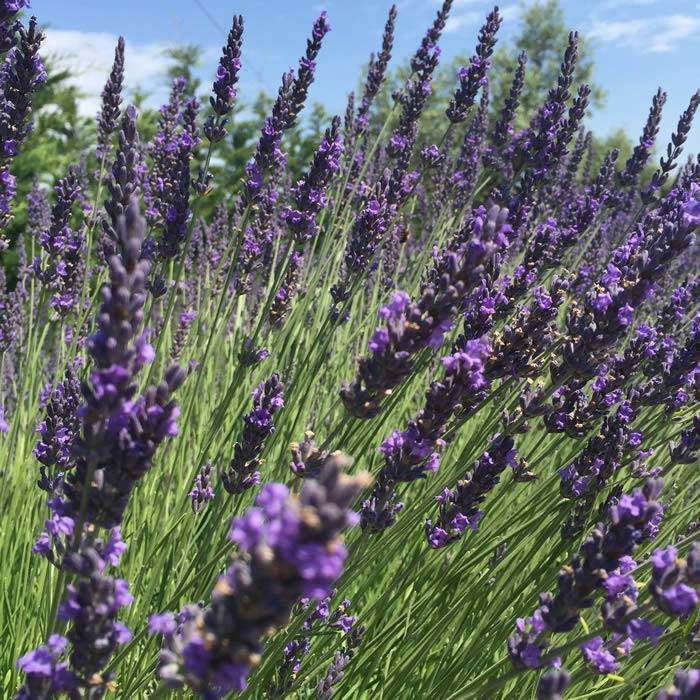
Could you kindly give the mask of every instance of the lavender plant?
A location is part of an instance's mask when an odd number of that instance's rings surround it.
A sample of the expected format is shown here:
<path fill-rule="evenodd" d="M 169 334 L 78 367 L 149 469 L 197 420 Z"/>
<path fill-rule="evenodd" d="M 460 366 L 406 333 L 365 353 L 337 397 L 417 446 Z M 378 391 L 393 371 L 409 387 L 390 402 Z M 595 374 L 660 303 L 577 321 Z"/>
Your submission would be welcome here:
<path fill-rule="evenodd" d="M 0 663 L 0 696 L 21 698 L 263 697 L 574 698 L 695 698 L 698 691 L 700 560 L 698 539 L 700 356 L 699 286 L 700 164 L 682 160 L 699 99 L 693 94 L 658 162 L 654 153 L 667 93 L 657 90 L 633 151 L 599 150 L 586 116 L 591 89 L 577 77 L 583 37 L 565 35 L 553 85 L 538 85 L 540 55 L 519 53 L 505 79 L 493 49 L 508 8 L 488 13 L 466 66 L 450 82 L 439 110 L 440 47 L 454 3 L 444 1 L 398 82 L 390 73 L 403 24 L 392 5 L 358 93 L 349 98 L 345 118 L 322 116 L 306 151 L 296 141 L 330 24 L 325 11 L 316 20 L 297 68 L 286 73 L 259 131 L 251 127 L 237 92 L 245 80 L 242 17 L 235 15 L 219 58 L 208 103 L 200 105 L 192 77 L 174 77 L 166 104 L 156 112 L 123 104 L 134 84 L 121 39 L 102 94 L 93 147 L 50 183 L 48 172 L 27 183 L 27 221 L 0 269 Z M 0 1 L 0 229 L 9 222 L 21 169 L 14 157 L 30 136 L 33 96 L 44 80 L 38 24 L 19 15 L 28 2 Z M 231 144 L 247 143 L 240 183 L 221 172 L 232 169 Z M 545 99 L 529 111 L 533 85 Z M 295 168 L 298 151 L 310 163 Z"/>

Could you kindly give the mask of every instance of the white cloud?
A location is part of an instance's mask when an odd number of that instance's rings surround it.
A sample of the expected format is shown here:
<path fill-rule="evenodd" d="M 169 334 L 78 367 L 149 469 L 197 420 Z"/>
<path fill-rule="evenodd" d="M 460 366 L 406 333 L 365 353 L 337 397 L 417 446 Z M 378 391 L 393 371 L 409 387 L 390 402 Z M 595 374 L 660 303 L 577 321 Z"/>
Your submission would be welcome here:
<path fill-rule="evenodd" d="M 681 39 L 694 35 L 700 31 L 700 18 L 684 15 L 672 15 L 664 19 L 661 31 L 652 35 L 651 40 L 650 50 L 656 52 L 665 52 L 674 49 L 674 43 Z"/>
<path fill-rule="evenodd" d="M 508 5 L 500 8 L 500 13 L 504 21 L 510 21 L 518 18 L 521 14 L 522 8 L 518 5 Z"/>
<path fill-rule="evenodd" d="M 452 33 L 458 31 L 464 27 L 473 25 L 482 17 L 481 13 L 475 12 L 466 13 L 455 15 L 450 15 L 447 20 L 444 31 L 446 33 Z"/>
<path fill-rule="evenodd" d="M 656 4 L 660 0 L 607 0 L 600 5 L 600 9 L 616 9 L 621 7 L 636 6 L 650 6 Z"/>
<path fill-rule="evenodd" d="M 107 33 L 96 33 L 71 30 L 54 29 L 47 27 L 46 38 L 42 48 L 42 53 L 53 60 L 58 67 L 71 71 L 70 83 L 78 87 L 83 95 L 79 103 L 80 111 L 87 116 L 95 116 L 100 106 L 100 95 L 112 66 L 115 48 L 118 36 Z M 125 87 L 133 89 L 137 87 L 147 90 L 163 89 L 163 75 L 169 62 L 163 52 L 166 46 L 158 43 L 140 44 L 130 43 L 127 37 L 125 55 Z"/>
<path fill-rule="evenodd" d="M 668 52 L 677 47 L 680 40 L 700 33 L 700 18 L 684 15 L 677 14 L 664 17 L 610 21 L 595 21 L 588 33 L 591 38 L 600 40 L 604 42 L 615 42 L 619 44 L 637 47 L 644 51 L 655 52 Z"/>
<path fill-rule="evenodd" d="M 596 21 L 591 29 L 586 35 L 593 39 L 599 39 L 606 42 L 611 41 L 621 41 L 625 43 L 633 43 L 639 40 L 649 27 L 650 22 L 646 20 L 623 20 L 619 21 Z"/>

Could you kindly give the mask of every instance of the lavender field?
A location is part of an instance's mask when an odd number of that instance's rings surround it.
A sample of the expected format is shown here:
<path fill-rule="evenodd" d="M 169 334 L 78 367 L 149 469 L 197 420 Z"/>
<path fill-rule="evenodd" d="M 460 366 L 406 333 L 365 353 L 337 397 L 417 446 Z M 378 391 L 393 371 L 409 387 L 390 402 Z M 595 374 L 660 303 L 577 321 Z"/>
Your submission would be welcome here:
<path fill-rule="evenodd" d="M 300 58 L 255 118 L 242 109 L 247 46 L 246 17 L 234 15 L 212 76 L 199 86 L 185 69 L 171 71 L 168 101 L 158 111 L 131 97 L 129 41 L 118 40 L 97 118 L 75 130 L 74 95 L 44 49 L 44 28 L 26 0 L 0 0 L 0 562 L 0 698 L 275 698 L 699 700 L 700 696 L 700 326 L 700 163 L 687 144 L 700 93 L 688 94 L 668 145 L 657 138 L 667 94 L 650 94 L 628 148 L 604 144 L 586 126 L 596 94 L 585 38 L 567 30 L 557 38 L 551 77 L 528 51 L 498 43 L 508 19 L 495 7 L 486 15 L 458 70 L 440 73 L 441 48 L 453 0 L 444 0 L 406 66 L 392 63 L 402 9 L 387 6 L 386 25 L 369 28 L 376 44 L 344 115 L 323 114 L 307 103 L 334 17 L 324 11 L 296 42 Z"/>

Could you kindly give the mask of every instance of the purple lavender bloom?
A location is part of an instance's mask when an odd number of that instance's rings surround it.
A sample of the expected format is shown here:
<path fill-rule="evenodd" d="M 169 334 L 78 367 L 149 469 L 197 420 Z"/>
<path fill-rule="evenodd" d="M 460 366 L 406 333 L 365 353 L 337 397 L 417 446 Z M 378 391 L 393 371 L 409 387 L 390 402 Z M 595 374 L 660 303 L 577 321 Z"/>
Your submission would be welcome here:
<path fill-rule="evenodd" d="M 284 278 L 279 287 L 276 293 L 269 311 L 269 319 L 270 325 L 274 328 L 281 328 L 291 308 L 292 302 L 298 290 L 300 272 L 303 256 L 301 252 L 294 250 L 289 257 Z"/>
<path fill-rule="evenodd" d="M 26 674 L 26 681 L 16 696 L 21 698 L 52 697 L 51 691 L 71 691 L 80 695 L 78 689 L 88 690 L 97 697 L 103 696 L 113 681 L 113 675 L 102 671 L 109 662 L 117 647 L 131 640 L 132 635 L 129 629 L 116 619 L 120 610 L 131 603 L 133 598 L 129 592 L 127 582 L 101 573 L 105 565 L 105 556 L 112 564 L 118 564 L 119 558 L 126 546 L 117 531 L 100 552 L 93 547 L 81 546 L 80 552 L 69 552 L 64 561 L 65 568 L 78 576 L 77 582 L 66 587 L 66 596 L 58 609 L 58 616 L 71 624 L 65 638 L 52 634 L 47 644 L 22 657 L 17 664 Z M 58 660 L 66 652 L 69 641 L 71 646 L 67 662 Z M 34 695 L 40 688 L 51 695 Z"/>
<path fill-rule="evenodd" d="M 485 139 L 488 122 L 489 92 L 488 83 L 484 82 L 478 110 L 472 119 L 465 133 L 460 152 L 455 164 L 455 170 L 451 179 L 451 187 L 454 192 L 454 207 L 457 212 L 461 211 L 467 206 L 475 188 L 481 168 L 482 158 L 485 154 Z"/>
<path fill-rule="evenodd" d="M 49 697 L 73 690 L 77 685 L 77 679 L 74 673 L 68 669 L 68 663 L 60 660 L 67 648 L 68 640 L 60 635 L 52 633 L 46 644 L 23 655 L 17 662 L 17 667 L 26 674 L 25 682 L 15 696 L 17 700 L 31 700 L 32 698 Z"/>
<path fill-rule="evenodd" d="M 170 174 L 168 185 L 165 193 L 165 199 L 168 203 L 163 223 L 162 235 L 158 243 L 158 253 L 162 260 L 167 260 L 178 257 L 182 251 L 182 247 L 188 237 L 188 227 L 192 215 L 189 205 L 189 201 L 191 186 L 190 163 L 193 156 L 193 149 L 195 142 L 185 137 L 190 133 L 185 131 L 179 140 L 176 155 L 176 161 Z"/>
<path fill-rule="evenodd" d="M 120 113 L 121 97 L 124 75 L 124 59 L 125 43 L 123 37 L 119 37 L 115 50 L 114 61 L 109 77 L 102 91 L 102 103 L 101 110 L 97 117 L 98 137 L 97 154 L 99 158 L 106 156 L 110 148 L 112 135 L 117 128 Z"/>
<path fill-rule="evenodd" d="M 12 347 L 16 345 L 22 333 L 22 318 L 21 309 L 24 299 L 22 282 L 18 281 L 14 290 L 10 290 L 4 267 L 0 265 L 0 354 L 6 353 Z"/>
<path fill-rule="evenodd" d="M 93 573 L 89 578 L 83 578 L 75 585 L 67 586 L 67 596 L 59 610 L 59 618 L 73 622 L 67 634 L 72 647 L 70 655 L 70 666 L 86 684 L 107 686 L 111 679 L 111 674 L 100 674 L 118 646 L 130 641 L 132 634 L 124 625 L 116 620 L 119 611 L 133 601 L 126 581 L 97 573 Z"/>
<path fill-rule="evenodd" d="M 289 311 L 298 286 L 299 272 L 302 259 L 302 249 L 305 243 L 316 236 L 318 215 L 328 205 L 327 188 L 333 174 L 339 170 L 339 161 L 343 151 L 343 143 L 340 134 L 340 118 L 335 116 L 315 154 L 309 170 L 293 189 L 294 207 L 288 206 L 282 209 L 281 215 L 294 237 L 294 242 L 283 282 L 277 292 L 270 310 L 270 322 L 273 327 L 281 327 Z"/>
<path fill-rule="evenodd" d="M 520 95 L 524 85 L 527 56 L 526 52 L 522 51 L 518 56 L 518 63 L 509 92 L 504 102 L 504 105 L 499 118 L 494 127 L 493 136 L 493 142 L 496 147 L 501 148 L 505 146 L 512 135 L 512 123 L 515 117 L 519 104 Z"/>
<path fill-rule="evenodd" d="M 181 355 L 187 341 L 190 329 L 196 318 L 197 314 L 192 310 L 188 310 L 181 313 L 179 317 L 177 327 L 174 333 L 170 355 L 171 360 L 176 361 Z"/>
<path fill-rule="evenodd" d="M 283 393 L 283 386 L 276 372 L 266 381 L 259 384 L 253 392 L 253 410 L 243 418 L 244 428 L 241 440 L 234 445 L 234 454 L 226 471 L 222 473 L 221 479 L 225 489 L 232 494 L 242 493 L 260 482 L 262 476 L 258 470 L 263 464 L 261 456 L 265 441 L 274 430 L 273 416 L 284 406 Z"/>
<path fill-rule="evenodd" d="M 486 265 L 508 241 L 507 210 L 494 206 L 488 213 L 485 221 L 476 220 L 464 231 L 464 241 L 446 253 L 433 270 L 429 281 L 423 284 L 419 302 L 410 302 L 406 293 L 394 292 L 392 303 L 382 308 L 379 316 L 385 324 L 376 330 L 371 342 L 371 355 L 360 360 L 358 375 L 352 384 L 343 386 L 340 394 L 346 409 L 356 417 L 371 418 L 379 414 L 381 400 L 413 371 L 413 356 L 425 347 L 436 349 L 441 346 L 445 333 L 451 328 L 454 316 L 462 307 L 468 294 L 484 273 Z"/>
<path fill-rule="evenodd" d="M 5 53 L 11 50 L 15 43 L 16 27 L 16 15 L 24 8 L 28 8 L 30 4 L 29 0 L 4 0 L 0 5 L 0 53 Z"/>
<path fill-rule="evenodd" d="M 106 262 L 115 254 L 123 254 L 119 247 L 119 239 L 117 228 L 120 217 L 123 217 L 130 202 L 133 197 L 138 197 L 140 192 L 138 172 L 141 164 L 138 135 L 136 123 L 137 115 L 135 108 L 129 105 L 123 113 L 118 138 L 118 145 L 111 171 L 111 175 L 107 179 L 108 197 L 105 202 L 104 206 L 107 217 L 101 217 L 102 242 L 103 254 Z"/>
<path fill-rule="evenodd" d="M 183 118 L 183 110 L 187 81 L 185 77 L 179 76 L 172 81 L 168 102 L 159 109 L 158 130 L 147 147 L 151 162 L 147 177 L 144 182 L 144 198 L 146 205 L 146 219 L 151 228 L 165 230 L 173 204 L 179 199 L 185 159 L 189 160 L 195 145 L 192 140 L 191 134 L 184 129 Z M 149 252 L 156 245 L 149 240 L 148 247 Z"/>
<path fill-rule="evenodd" d="M 676 442 L 672 442 L 669 447 L 672 464 L 693 464 L 697 459 L 700 448 L 700 416 L 694 416 L 692 426 L 681 432 L 680 439 Z"/>
<path fill-rule="evenodd" d="M 244 341 L 243 346 L 239 354 L 239 360 L 244 367 L 253 367 L 269 357 L 271 352 L 265 347 L 255 347 L 251 338 L 246 338 Z"/>
<path fill-rule="evenodd" d="M 166 634 L 159 661 L 159 675 L 170 688 L 186 685 L 197 693 L 213 698 L 222 697 L 234 690 L 244 690 L 251 667 L 259 658 L 271 630 L 286 625 L 293 607 L 301 597 L 322 598 L 329 594 L 332 583 L 341 574 L 347 553 L 340 537 L 340 532 L 358 521 L 349 508 L 366 482 L 364 478 L 343 476 L 337 462 L 328 465 L 317 481 L 306 482 L 299 497 L 292 496 L 282 484 L 267 484 L 261 491 L 255 503 L 244 515 L 233 520 L 230 537 L 240 550 L 232 565 L 220 578 L 213 592 L 210 606 L 202 610 L 193 608 L 177 632 Z"/>
<path fill-rule="evenodd" d="M 237 94 L 236 86 L 241 65 L 241 57 L 243 26 L 243 17 L 239 15 L 234 15 L 231 28 L 217 69 L 216 78 L 213 85 L 213 94 L 210 98 L 210 104 L 214 113 L 208 118 L 204 128 L 204 132 L 208 140 L 212 143 L 220 142 L 226 135 L 227 116 L 231 113 Z"/>
<path fill-rule="evenodd" d="M 458 481 L 454 489 L 445 489 L 437 499 L 439 504 L 439 517 L 436 525 L 427 519 L 425 523 L 425 529 L 429 545 L 436 550 L 460 539 L 468 529 L 476 532 L 483 513 L 478 507 L 485 499 L 488 494 L 500 482 L 500 474 L 509 466 L 515 468 L 517 451 L 514 447 L 514 439 L 506 435 L 497 435 L 492 439 L 488 450 L 475 462 L 473 470 L 469 471 L 462 480 Z"/>
<path fill-rule="evenodd" d="M 350 632 L 346 635 L 344 644 L 341 649 L 336 652 L 332 661 L 328 668 L 324 677 L 316 687 L 316 696 L 317 700 L 330 700 L 334 695 L 336 686 L 341 682 L 345 674 L 345 670 L 356 652 L 361 643 L 364 632 L 364 628 L 360 626 L 353 626 Z"/>
<path fill-rule="evenodd" d="M 452 124 L 464 121 L 473 103 L 479 88 L 486 85 L 486 76 L 490 67 L 490 60 L 496 41 L 496 35 L 501 24 L 502 19 L 496 6 L 488 15 L 485 23 L 479 31 L 478 42 L 475 53 L 470 59 L 469 65 L 461 68 L 459 72 L 460 85 L 453 96 L 445 113 Z"/>
<path fill-rule="evenodd" d="M 678 558 L 678 550 L 672 546 L 665 549 L 656 549 L 652 556 L 652 578 L 649 589 L 658 607 L 666 614 L 677 617 L 683 617 L 691 614 L 698 605 L 700 599 L 698 589 L 700 589 L 700 543 L 695 542 L 692 547 L 687 561 Z"/>
<path fill-rule="evenodd" d="M 431 64 L 434 51 L 446 25 L 453 0 L 444 0 L 436 15 L 435 20 L 422 39 L 421 44 L 411 60 L 411 69 L 413 73 L 419 73 L 424 70 L 426 66 Z"/>
<path fill-rule="evenodd" d="M 654 96 L 645 125 L 639 140 L 619 177 L 621 183 L 625 186 L 631 187 L 636 184 L 640 174 L 650 158 L 652 149 L 659 129 L 663 107 L 667 98 L 667 94 L 659 88 Z"/>
<path fill-rule="evenodd" d="M 368 68 L 363 95 L 354 122 L 354 132 L 353 137 L 357 138 L 364 133 L 369 124 L 369 110 L 384 81 L 392 50 L 395 24 L 397 13 L 396 5 L 392 5 L 385 26 L 382 39 L 382 48 L 377 56 L 371 55 Z M 347 134 L 350 129 L 346 129 Z"/>
<path fill-rule="evenodd" d="M 331 28 L 323 11 L 314 24 L 311 39 L 307 40 L 307 48 L 304 56 L 300 59 L 297 74 L 291 71 L 283 75 L 282 82 L 270 115 L 266 119 L 253 156 L 246 166 L 246 174 L 243 192 L 239 206 L 242 217 L 252 210 L 252 222 L 244 228 L 236 272 L 236 294 L 245 294 L 249 290 L 251 273 L 259 264 L 264 253 L 273 239 L 272 222 L 277 195 L 277 181 L 286 159 L 281 147 L 283 133 L 292 127 L 303 108 L 308 91 L 314 79 L 316 60 L 322 44 L 322 39 Z"/>
<path fill-rule="evenodd" d="M 71 169 L 65 177 L 59 180 L 55 188 L 57 201 L 52 210 L 50 227 L 41 234 L 39 241 L 46 254 L 43 260 L 38 257 L 34 260 L 33 267 L 35 274 L 52 294 L 50 301 L 52 308 L 63 318 L 73 311 L 80 297 L 80 289 L 83 279 L 85 262 L 83 258 L 84 238 L 80 227 L 76 230 L 71 227 L 72 208 L 80 193 L 80 188 L 75 171 Z"/>
<path fill-rule="evenodd" d="M 695 669 L 677 671 L 674 676 L 673 684 L 660 691 L 656 697 L 656 700 L 693 700 L 700 695 L 700 670 Z"/>
<path fill-rule="evenodd" d="M 601 637 L 595 637 L 581 645 L 581 649 L 584 660 L 598 673 L 603 675 L 616 672 L 620 666 L 612 652 L 607 649 Z"/>
<path fill-rule="evenodd" d="M 625 335 L 637 309 L 648 299 L 665 268 L 693 243 L 696 223 L 684 217 L 684 212 L 695 204 L 695 190 L 688 192 L 672 190 L 662 203 L 662 211 L 649 213 L 623 244 L 614 251 L 612 261 L 620 274 L 613 277 L 607 271 L 588 293 L 584 304 L 570 311 L 566 320 L 568 337 L 564 344 L 562 362 L 554 371 L 554 377 L 570 375 L 587 380 L 594 376 L 597 368 L 606 360 L 611 346 Z"/>
<path fill-rule="evenodd" d="M 541 676 L 537 690 L 537 700 L 563 700 L 564 696 L 564 692 L 570 684 L 571 680 L 571 674 L 565 669 L 560 669 L 554 668 L 549 670 Z"/>
<path fill-rule="evenodd" d="M 433 382 L 427 392 L 424 407 L 404 431 L 394 431 L 379 448 L 386 459 L 370 497 L 362 503 L 362 527 L 372 533 L 381 532 L 395 522 L 396 516 L 403 506 L 397 499 L 396 488 L 399 483 L 406 483 L 425 478 L 439 468 L 440 460 L 439 452 L 444 445 L 442 438 L 446 431 L 448 421 L 462 405 L 469 402 L 471 395 L 483 388 L 485 384 L 484 373 L 484 361 L 489 349 L 488 343 L 482 339 L 467 342 L 461 349 L 441 360 L 445 370 L 445 379 Z"/>
<path fill-rule="evenodd" d="M 55 490 L 56 482 L 61 480 L 63 474 L 72 464 L 73 454 L 73 446 L 80 430 L 80 419 L 78 413 L 82 400 L 79 381 L 74 375 L 71 369 L 67 368 L 63 380 L 52 389 L 46 404 L 45 416 L 37 428 L 40 437 L 34 450 L 34 455 L 41 464 L 41 476 L 38 482 L 39 487 L 51 493 Z M 47 473 L 47 469 L 54 471 Z"/>
<path fill-rule="evenodd" d="M 138 394 L 135 379 L 139 371 L 154 358 L 154 352 L 141 329 L 148 262 L 140 258 L 146 223 L 140 216 L 137 202 L 133 200 L 125 215 L 118 222 L 118 243 L 123 257 L 113 256 L 110 260 L 110 281 L 101 289 L 102 304 L 97 317 L 97 330 L 87 344 L 94 365 L 88 381 L 83 386 L 84 405 L 80 409 L 82 433 L 75 446 L 76 467 L 67 475 L 62 488 L 66 505 L 75 513 L 85 512 L 86 522 L 107 528 L 119 525 L 133 488 L 149 469 L 158 446 L 166 439 L 176 434 L 179 410 L 171 395 L 185 380 L 186 373 L 176 365 L 167 370 L 163 381 L 156 387 L 149 387 L 142 396 Z M 90 485 L 84 495 L 85 484 Z"/>
<path fill-rule="evenodd" d="M 193 512 L 196 514 L 202 511 L 209 501 L 213 499 L 215 494 L 212 485 L 212 467 L 210 463 L 206 463 L 197 475 L 192 490 L 187 494 L 191 500 Z"/>
<path fill-rule="evenodd" d="M 307 598 L 301 598 L 301 612 L 308 615 L 302 626 L 303 634 L 292 639 L 284 648 L 282 662 L 277 668 L 271 690 L 275 696 L 284 696 L 292 689 L 293 683 L 302 668 L 303 661 L 312 649 L 315 634 L 334 631 L 340 631 L 344 636 L 346 640 L 357 637 L 356 618 L 346 614 L 351 603 L 346 598 L 331 614 L 330 607 L 335 590 L 330 595 L 313 605 L 311 600 Z"/>
<path fill-rule="evenodd" d="M 688 106 L 679 119 L 676 130 L 672 135 L 666 151 L 666 155 L 661 157 L 659 167 L 652 177 L 646 189 L 642 194 L 643 203 L 649 203 L 657 199 L 656 193 L 666 183 L 671 172 L 676 166 L 676 162 L 682 153 L 684 144 L 690 131 L 695 113 L 700 105 L 700 90 L 692 95 Z"/>
<path fill-rule="evenodd" d="M 316 234 L 316 218 L 327 204 L 327 187 L 334 173 L 338 171 L 340 158 L 343 152 L 343 142 L 340 133 L 340 118 L 336 116 L 332 120 L 330 128 L 326 131 L 307 172 L 292 190 L 295 206 L 283 208 L 282 217 L 290 228 L 296 242 L 300 244 L 312 239 Z"/>
<path fill-rule="evenodd" d="M 618 504 L 612 506 L 609 512 L 609 522 L 600 522 L 586 539 L 568 565 L 559 571 L 557 594 L 545 593 L 540 594 L 540 605 L 528 624 L 522 620 L 517 621 L 515 634 L 508 640 L 508 651 L 512 661 L 518 667 L 525 668 L 540 667 L 549 643 L 549 635 L 554 632 L 568 632 L 575 628 L 579 621 L 581 610 L 592 607 L 594 593 L 603 588 L 608 573 L 615 572 L 634 551 L 638 544 L 649 537 L 649 526 L 663 510 L 657 500 L 663 481 L 650 479 L 643 488 L 621 498 Z"/>
<path fill-rule="evenodd" d="M 32 97 L 37 88 L 46 81 L 46 73 L 38 52 L 44 36 L 37 28 L 36 18 L 32 16 L 26 29 L 20 22 L 14 23 L 12 34 L 17 33 L 12 46 L 5 57 L 2 69 L 2 88 L 3 106 L 0 112 L 0 206 L 0 231 L 5 227 L 11 218 L 10 207 L 16 191 L 16 180 L 10 172 L 10 164 L 32 128 Z M 25 5 L 17 1 L 8 9 L 12 15 L 0 19 L 0 44 L 6 44 L 11 16 Z M 0 251 L 8 245 L 0 234 Z"/>

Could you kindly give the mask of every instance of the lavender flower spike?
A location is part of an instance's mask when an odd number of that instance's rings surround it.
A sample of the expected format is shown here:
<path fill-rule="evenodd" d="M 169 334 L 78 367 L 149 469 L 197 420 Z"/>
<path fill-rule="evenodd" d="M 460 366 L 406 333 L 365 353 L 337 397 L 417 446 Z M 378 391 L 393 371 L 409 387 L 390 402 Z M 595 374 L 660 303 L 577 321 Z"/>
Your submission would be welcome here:
<path fill-rule="evenodd" d="M 515 633 L 508 641 L 508 652 L 513 663 L 520 668 L 537 668 L 545 664 L 543 657 L 547 650 L 551 634 L 557 632 L 570 632 L 579 622 L 581 611 L 593 605 L 593 596 L 597 590 L 604 590 L 608 575 L 620 570 L 641 542 L 651 537 L 664 509 L 657 499 L 663 485 L 663 481 L 650 479 L 643 488 L 623 497 L 610 510 L 608 523 L 600 522 L 585 540 L 577 554 L 573 556 L 569 564 L 561 569 L 558 579 L 558 592 L 554 594 L 548 592 L 540 594 L 540 606 L 530 618 L 517 620 Z"/>
<path fill-rule="evenodd" d="M 512 123 L 518 108 L 519 104 L 520 95 L 524 86 L 525 76 L 525 69 L 527 61 L 527 54 L 523 50 L 518 57 L 518 63 L 508 95 L 505 100 L 503 108 L 498 121 L 494 127 L 493 136 L 493 142 L 495 146 L 502 147 L 506 145 L 512 133 Z"/>
<path fill-rule="evenodd" d="M 658 607 L 666 614 L 677 617 L 684 617 L 691 614 L 700 603 L 700 542 L 695 542 L 691 547 L 687 560 L 679 558 L 677 547 L 670 546 L 665 549 L 656 549 L 652 555 L 652 576 L 649 588 L 653 598 Z"/>
<path fill-rule="evenodd" d="M 465 120 L 480 87 L 486 85 L 486 77 L 490 64 L 490 60 L 496 41 L 496 35 L 501 24 L 502 20 L 497 6 L 487 16 L 485 24 L 480 29 L 478 42 L 475 53 L 471 58 L 468 66 L 462 67 L 459 72 L 460 83 L 445 113 L 452 124 L 459 123 Z"/>
<path fill-rule="evenodd" d="M 16 16 L 23 8 L 27 8 L 30 4 L 29 0 L 4 0 L 0 5 L 0 53 L 6 53 L 13 47 L 14 40 Z"/>
<path fill-rule="evenodd" d="M 444 547 L 451 543 L 460 539 L 468 528 L 475 531 L 484 513 L 478 507 L 488 494 L 499 482 L 501 473 L 509 466 L 517 467 L 513 437 L 505 435 L 497 435 L 492 440 L 488 450 L 476 462 L 473 470 L 467 473 L 464 479 L 459 481 L 453 490 L 446 488 L 437 499 L 439 504 L 439 522 L 435 525 L 429 520 L 424 523 L 429 545 L 435 549 Z"/>
<path fill-rule="evenodd" d="M 265 638 L 275 629 L 287 624 L 292 609 L 301 597 L 322 598 L 329 594 L 332 584 L 342 573 L 347 553 L 339 533 L 357 522 L 357 516 L 349 509 L 368 479 L 364 476 L 345 476 L 341 469 L 342 460 L 335 460 L 328 464 L 317 480 L 306 482 L 299 497 L 291 495 L 286 486 L 276 483 L 267 484 L 244 515 L 233 520 L 230 535 L 231 540 L 238 545 L 238 552 L 228 570 L 221 576 L 212 593 L 211 604 L 203 610 L 194 606 L 188 608 L 179 629 L 161 616 L 152 621 L 151 630 L 165 635 L 158 668 L 159 675 L 168 687 L 187 686 L 197 694 L 206 698 L 220 698 L 235 690 L 245 690 L 250 669 L 259 664 Z"/>
<path fill-rule="evenodd" d="M 120 113 L 121 97 L 124 75 L 124 60 L 125 42 L 123 37 L 119 37 L 115 51 L 114 61 L 110 75 L 102 92 L 102 108 L 97 118 L 98 134 L 98 144 L 97 153 L 98 157 L 103 157 L 108 153 L 112 134 L 116 130 Z"/>
<path fill-rule="evenodd" d="M 2 87 L 3 105 L 0 111 L 0 232 L 10 220 L 10 205 L 16 191 L 15 177 L 10 173 L 10 164 L 19 151 L 21 145 L 31 130 L 32 94 L 38 86 L 46 81 L 46 73 L 38 52 L 44 36 L 37 28 L 36 18 L 32 17 L 26 30 L 20 23 L 16 25 L 18 33 L 16 44 L 6 57 L 3 69 L 3 83 Z M 8 246 L 0 233 L 0 251 Z M 13 9 L 13 13 L 24 5 L 18 3 Z M 0 35 L 3 32 L 0 24 Z"/>
<path fill-rule="evenodd" d="M 50 302 L 55 311 L 63 318 L 71 312 L 79 299 L 84 265 L 83 254 L 84 238 L 80 229 L 74 230 L 70 223 L 73 205 L 77 200 L 81 190 L 76 173 L 70 169 L 68 174 L 58 182 L 55 188 L 57 200 L 52 210 L 50 228 L 40 235 L 40 242 L 46 254 L 43 260 L 37 257 L 32 264 L 35 274 L 52 294 Z"/>
<path fill-rule="evenodd" d="M 118 224 L 118 241 L 123 257 L 113 256 L 110 260 L 110 280 L 102 289 L 102 303 L 97 318 L 97 330 L 87 344 L 94 365 L 88 383 L 83 385 L 84 406 L 80 409 L 84 428 L 75 448 L 76 466 L 67 476 L 64 486 L 65 501 L 62 506 L 76 515 L 84 511 L 86 522 L 109 529 L 120 524 L 133 488 L 149 469 L 158 446 L 167 438 L 177 434 L 178 407 L 171 395 L 185 380 L 186 372 L 174 364 L 166 373 L 164 380 L 157 386 L 151 386 L 141 395 L 137 394 L 136 376 L 143 367 L 154 359 L 154 352 L 141 328 L 145 298 L 145 284 L 150 264 L 140 256 L 145 233 L 145 223 L 140 214 L 135 198 Z"/>
<path fill-rule="evenodd" d="M 428 30 L 422 39 L 420 46 L 411 60 L 411 68 L 413 73 L 420 73 L 425 69 L 426 63 L 431 64 L 433 60 L 433 55 L 438 42 L 446 25 L 447 20 L 454 0 L 444 0 L 440 9 L 437 13 L 433 24 Z"/>
<path fill-rule="evenodd" d="M 111 175 L 107 181 L 108 197 L 103 205 L 108 216 L 101 219 L 103 256 L 107 262 L 113 254 L 122 254 L 119 235 L 117 230 L 119 219 L 123 217 L 130 202 L 133 197 L 138 197 L 140 192 L 138 172 L 141 161 L 139 150 L 139 142 L 136 122 L 137 116 L 136 109 L 130 104 L 123 113 L 118 138 L 119 143 L 111 169 Z"/>
<path fill-rule="evenodd" d="M 672 684 L 658 693 L 655 700 L 696 700 L 700 695 L 700 669 L 690 669 L 677 671 Z"/>
<path fill-rule="evenodd" d="M 210 501 L 214 498 L 214 492 L 212 486 L 212 467 L 210 463 L 206 463 L 197 475 L 192 489 L 188 494 L 191 500 L 192 508 L 195 514 L 199 513 L 206 505 Z"/>
<path fill-rule="evenodd" d="M 226 44 L 223 48 L 223 54 L 219 62 L 216 78 L 213 87 L 214 94 L 210 97 L 210 104 L 214 113 L 209 116 L 204 127 L 205 136 L 212 144 L 221 141 L 225 136 L 228 117 L 232 110 L 237 93 L 236 86 L 241 65 L 241 55 L 243 28 L 243 18 L 240 14 L 233 17 L 232 26 L 229 32 Z"/>
<path fill-rule="evenodd" d="M 369 122 L 369 111 L 372 103 L 381 88 L 391 56 L 393 44 L 395 23 L 397 15 L 396 5 L 392 5 L 389 12 L 383 35 L 381 52 L 376 56 L 371 55 L 365 83 L 365 89 L 357 113 L 354 124 L 355 130 L 354 136 L 357 137 L 367 129 Z"/>
<path fill-rule="evenodd" d="M 382 400 L 413 371 L 412 357 L 423 348 L 439 349 L 445 335 L 452 326 L 454 316 L 464 305 L 469 293 L 499 250 L 507 245 L 507 235 L 511 230 L 507 223 L 508 210 L 494 206 L 482 216 L 475 217 L 462 232 L 462 241 L 440 259 L 431 274 L 430 282 L 424 283 L 419 301 L 413 303 L 405 292 L 395 292 L 390 303 L 382 308 L 379 315 L 383 323 L 369 340 L 370 355 L 360 360 L 357 377 L 352 384 L 343 386 L 340 394 L 347 411 L 358 418 L 372 418 L 380 412 Z"/>
<path fill-rule="evenodd" d="M 253 392 L 253 410 L 244 417 L 244 428 L 241 440 L 234 445 L 234 455 L 227 470 L 220 476 L 225 489 L 232 494 L 239 494 L 259 483 L 262 476 L 258 470 L 262 463 L 260 456 L 266 439 L 274 430 L 273 417 L 283 406 L 283 386 L 279 379 L 279 375 L 275 373 L 266 381 L 259 384 Z"/>

